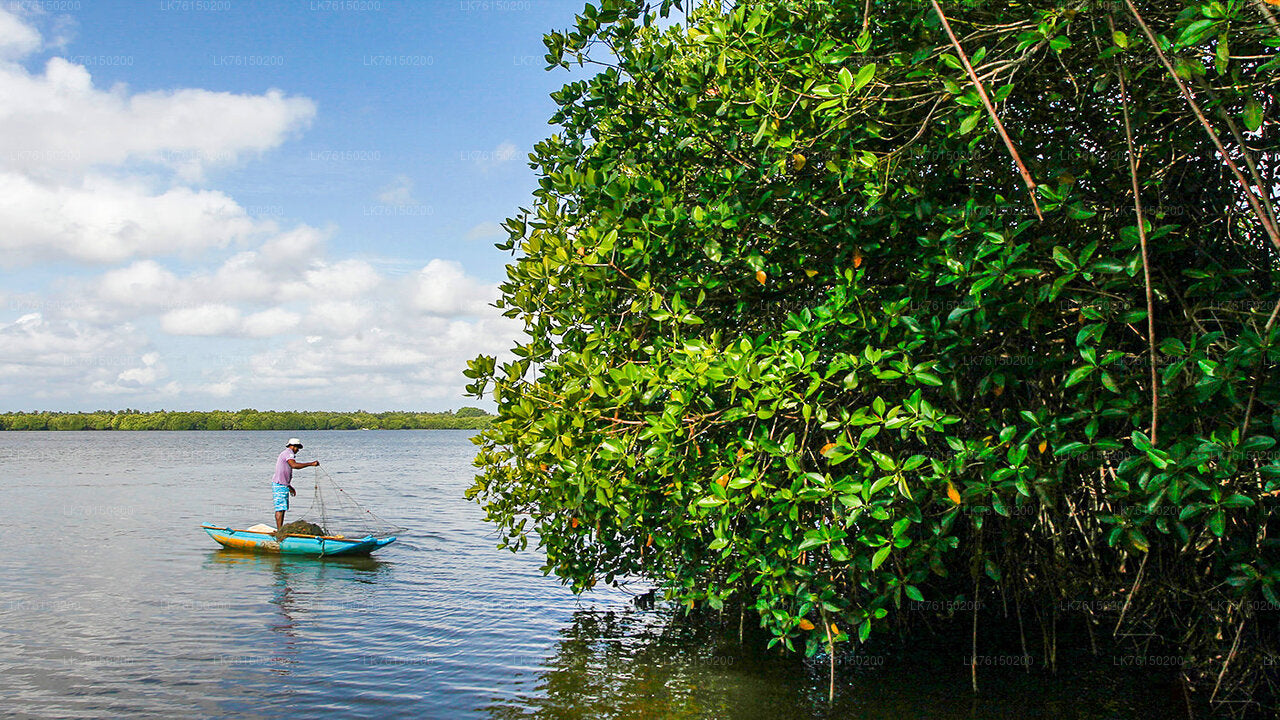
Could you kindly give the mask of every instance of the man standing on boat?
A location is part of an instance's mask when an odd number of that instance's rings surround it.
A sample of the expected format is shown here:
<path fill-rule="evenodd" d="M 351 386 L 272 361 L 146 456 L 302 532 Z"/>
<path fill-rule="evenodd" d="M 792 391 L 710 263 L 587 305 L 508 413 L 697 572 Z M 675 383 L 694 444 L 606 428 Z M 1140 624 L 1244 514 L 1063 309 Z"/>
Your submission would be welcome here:
<path fill-rule="evenodd" d="M 292 470 L 320 465 L 319 461 L 300 463 L 295 459 L 296 453 L 304 447 L 299 438 L 290 438 L 285 449 L 278 457 L 272 483 L 274 505 L 278 539 L 283 539 L 283 531 L 284 517 L 289 505 L 289 497 L 296 494 L 296 490 L 291 486 Z"/>

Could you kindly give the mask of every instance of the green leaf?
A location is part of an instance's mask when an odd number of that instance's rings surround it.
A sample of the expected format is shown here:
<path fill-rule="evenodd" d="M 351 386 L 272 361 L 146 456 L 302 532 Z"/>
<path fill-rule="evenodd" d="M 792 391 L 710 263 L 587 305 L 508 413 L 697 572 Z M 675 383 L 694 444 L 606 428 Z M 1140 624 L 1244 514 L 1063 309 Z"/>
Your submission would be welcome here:
<path fill-rule="evenodd" d="M 1096 367 L 1092 365 L 1084 365 L 1074 369 L 1067 377 L 1063 387 L 1070 387 L 1081 382 L 1094 372 Z"/>
<path fill-rule="evenodd" d="M 871 566 L 871 570 L 876 570 L 885 560 L 888 556 L 893 546 L 886 543 L 883 547 L 876 551 L 872 559 Z"/>
<path fill-rule="evenodd" d="M 1219 509 L 1209 515 L 1207 526 L 1214 535 L 1219 538 L 1223 537 L 1225 533 L 1225 522 L 1226 518 L 1224 510 Z"/>
<path fill-rule="evenodd" d="M 1213 29 L 1217 25 L 1217 21 L 1206 19 L 1196 21 L 1187 26 L 1180 35 L 1175 44 L 1182 47 L 1186 47 L 1197 43 L 1205 37 L 1212 33 Z"/>
<path fill-rule="evenodd" d="M 861 89 L 874 78 L 877 68 L 876 63 L 872 63 L 861 68 L 857 74 L 853 82 L 853 91 L 857 91 Z"/>
<path fill-rule="evenodd" d="M 1256 131 L 1261 127 L 1263 119 L 1263 110 L 1259 102 L 1256 97 L 1250 96 L 1246 103 L 1242 115 L 1242 119 L 1247 129 L 1252 132 Z"/>

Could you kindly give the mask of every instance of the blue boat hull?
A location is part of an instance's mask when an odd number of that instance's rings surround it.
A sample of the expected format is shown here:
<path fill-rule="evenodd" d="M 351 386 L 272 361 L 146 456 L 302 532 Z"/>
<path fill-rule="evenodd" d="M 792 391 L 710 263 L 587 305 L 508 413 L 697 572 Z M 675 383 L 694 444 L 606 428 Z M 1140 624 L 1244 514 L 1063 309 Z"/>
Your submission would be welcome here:
<path fill-rule="evenodd" d="M 229 528 L 205 524 L 201 527 L 218 543 L 228 548 L 258 552 L 319 557 L 366 555 L 395 541 L 395 537 L 381 539 L 370 536 L 357 539 L 350 539 L 326 536 L 288 535 L 282 540 L 277 540 L 273 533 Z"/>

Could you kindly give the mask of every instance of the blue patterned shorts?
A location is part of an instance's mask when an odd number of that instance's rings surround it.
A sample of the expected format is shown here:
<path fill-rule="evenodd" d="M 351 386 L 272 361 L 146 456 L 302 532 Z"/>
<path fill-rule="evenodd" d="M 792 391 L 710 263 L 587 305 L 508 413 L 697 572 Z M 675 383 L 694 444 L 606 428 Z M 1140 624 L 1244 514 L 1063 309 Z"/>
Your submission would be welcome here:
<path fill-rule="evenodd" d="M 289 486 L 272 482 L 273 489 L 274 509 L 277 511 L 287 511 L 289 507 Z"/>

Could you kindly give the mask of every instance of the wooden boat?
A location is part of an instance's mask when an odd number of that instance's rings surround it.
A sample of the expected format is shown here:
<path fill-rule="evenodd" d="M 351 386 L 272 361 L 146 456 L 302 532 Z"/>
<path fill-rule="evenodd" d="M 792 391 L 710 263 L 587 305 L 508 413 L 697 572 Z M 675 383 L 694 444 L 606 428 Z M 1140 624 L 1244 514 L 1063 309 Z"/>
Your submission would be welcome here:
<path fill-rule="evenodd" d="M 396 537 L 378 538 L 371 536 L 355 539 L 338 536 L 325 536 L 290 534 L 278 541 L 274 532 L 223 527 L 205 523 L 202 527 L 215 541 L 228 548 L 259 552 L 322 557 L 339 556 L 366 555 L 395 541 Z"/>

